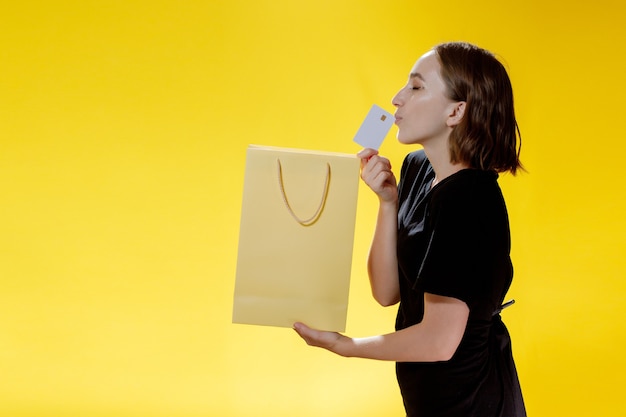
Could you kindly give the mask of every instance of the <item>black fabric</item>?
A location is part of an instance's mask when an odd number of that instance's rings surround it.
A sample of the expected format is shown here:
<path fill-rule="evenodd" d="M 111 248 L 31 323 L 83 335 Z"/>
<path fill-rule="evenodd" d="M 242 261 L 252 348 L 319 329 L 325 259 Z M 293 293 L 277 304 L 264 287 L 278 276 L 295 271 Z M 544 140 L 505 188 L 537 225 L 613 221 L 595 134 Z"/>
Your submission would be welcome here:
<path fill-rule="evenodd" d="M 434 172 L 423 151 L 408 154 L 403 164 L 399 186 L 398 239 L 398 257 L 401 299 L 396 322 L 397 330 L 419 323 L 423 319 L 424 293 L 453 297 L 465 302 L 470 310 L 467 326 L 460 345 L 451 360 L 445 362 L 423 363 L 396 363 L 398 380 L 408 417 L 515 417 L 526 416 L 524 405 L 512 354 L 509 334 L 499 314 L 493 314 L 500 306 L 511 283 L 513 272 L 510 256 L 510 234 L 506 206 L 494 172 L 466 169 L 449 176 L 432 188 Z"/>

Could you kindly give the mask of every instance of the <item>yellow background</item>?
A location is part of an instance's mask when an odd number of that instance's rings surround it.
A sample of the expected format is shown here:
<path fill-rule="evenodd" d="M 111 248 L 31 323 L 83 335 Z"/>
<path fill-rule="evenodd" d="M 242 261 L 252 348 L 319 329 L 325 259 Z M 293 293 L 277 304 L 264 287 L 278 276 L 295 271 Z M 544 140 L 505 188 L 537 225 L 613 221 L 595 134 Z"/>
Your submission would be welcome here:
<path fill-rule="evenodd" d="M 226 0 L 220 1 L 2 1 L 0 19 L 0 416 L 27 416 L 395 416 L 403 415 L 392 363 L 340 358 L 307 346 L 289 329 L 230 324 L 245 151 L 249 143 L 356 153 L 352 137 L 372 102 L 393 110 L 390 101 L 418 56 L 437 42 L 462 39 L 476 43 L 504 57 L 514 85 L 527 174 L 500 179 L 510 210 L 516 278 L 509 294 L 518 302 L 503 315 L 510 329 L 529 416 L 620 416 L 626 414 L 623 389 L 626 302 L 625 293 L 624 109 L 626 61 L 626 14 L 620 1 L 601 0 L 592 2 L 479 0 L 471 2 Z M 396 310 L 379 308 L 369 295 L 364 266 L 375 217 L 376 199 L 361 185 L 347 332 L 357 337 L 391 331 Z M 382 150 L 398 168 L 409 148 L 398 144 L 391 133 Z"/>

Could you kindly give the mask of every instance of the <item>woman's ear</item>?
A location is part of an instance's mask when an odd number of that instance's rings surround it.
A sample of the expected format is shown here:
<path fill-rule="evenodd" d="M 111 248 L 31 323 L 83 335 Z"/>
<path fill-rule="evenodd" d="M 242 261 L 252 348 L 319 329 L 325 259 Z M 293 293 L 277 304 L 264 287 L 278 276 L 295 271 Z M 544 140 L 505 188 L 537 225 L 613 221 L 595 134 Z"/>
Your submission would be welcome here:
<path fill-rule="evenodd" d="M 454 103 L 447 120 L 447 124 L 449 127 L 453 127 L 459 124 L 463 118 L 466 108 L 466 102 L 462 101 L 460 102 L 456 102 Z"/>

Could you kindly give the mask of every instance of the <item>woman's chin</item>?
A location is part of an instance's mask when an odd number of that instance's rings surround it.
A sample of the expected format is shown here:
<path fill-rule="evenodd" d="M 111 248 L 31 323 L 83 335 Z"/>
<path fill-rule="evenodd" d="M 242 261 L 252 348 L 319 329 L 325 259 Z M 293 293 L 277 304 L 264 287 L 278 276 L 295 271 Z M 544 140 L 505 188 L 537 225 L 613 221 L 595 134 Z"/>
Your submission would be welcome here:
<path fill-rule="evenodd" d="M 410 137 L 408 137 L 398 134 L 397 137 L 397 139 L 399 143 L 407 145 L 416 144 L 418 143 L 418 140 L 414 138 Z"/>

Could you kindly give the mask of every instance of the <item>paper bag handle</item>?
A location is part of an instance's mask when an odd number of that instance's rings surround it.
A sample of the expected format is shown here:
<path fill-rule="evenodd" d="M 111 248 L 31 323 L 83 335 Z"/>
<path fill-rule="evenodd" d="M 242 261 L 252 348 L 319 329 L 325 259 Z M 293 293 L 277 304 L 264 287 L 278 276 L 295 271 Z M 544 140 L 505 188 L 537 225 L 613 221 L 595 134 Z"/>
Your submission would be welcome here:
<path fill-rule="evenodd" d="M 318 207 L 314 214 L 309 219 L 302 219 L 295 214 L 288 200 L 284 187 L 282 171 L 282 166 L 279 158 L 277 159 L 278 175 L 278 180 L 279 186 L 284 203 L 291 216 L 302 226 L 309 226 L 315 223 L 321 215 L 327 199 L 330 181 L 331 171 L 330 164 L 326 163 L 327 168 L 323 193 Z"/>

